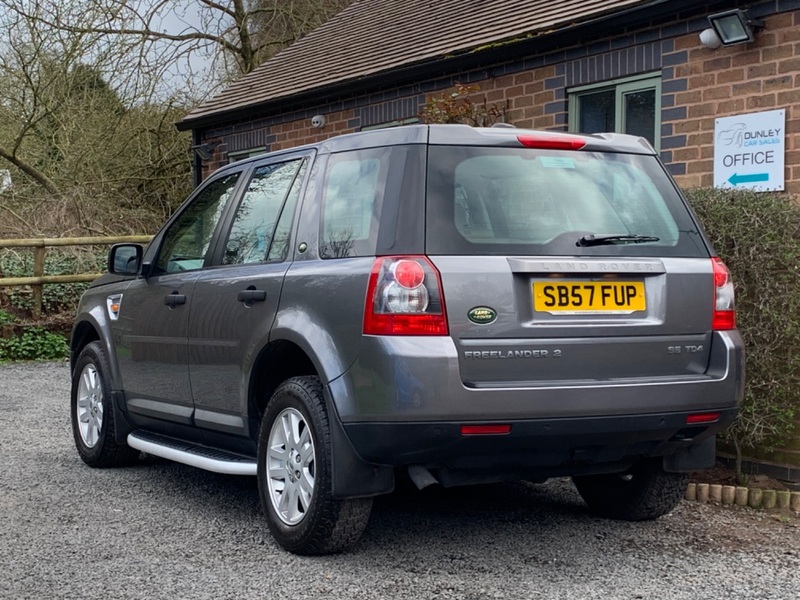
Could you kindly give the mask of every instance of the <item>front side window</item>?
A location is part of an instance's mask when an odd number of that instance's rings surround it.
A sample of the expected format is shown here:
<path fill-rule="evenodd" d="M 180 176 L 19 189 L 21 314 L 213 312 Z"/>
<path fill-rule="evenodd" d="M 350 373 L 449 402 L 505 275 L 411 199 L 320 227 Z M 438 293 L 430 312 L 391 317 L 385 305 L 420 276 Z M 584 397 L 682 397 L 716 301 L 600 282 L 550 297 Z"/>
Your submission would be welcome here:
<path fill-rule="evenodd" d="M 210 182 L 189 204 L 170 226 L 164 236 L 164 240 L 156 262 L 157 273 L 174 273 L 202 268 L 215 231 L 225 207 L 234 190 L 240 174 L 233 173 Z"/>
<path fill-rule="evenodd" d="M 270 164 L 257 168 L 238 207 L 229 233 L 223 258 L 223 264 L 247 264 L 265 261 L 272 245 L 282 208 L 291 191 L 294 196 L 299 195 L 299 184 L 295 186 L 303 159 L 298 159 L 285 162 Z M 281 232 L 281 237 L 288 238 L 288 232 Z"/>
<path fill-rule="evenodd" d="M 660 118 L 661 104 L 660 77 L 649 77 L 630 80 L 624 80 L 570 90 L 570 130 L 582 133 L 594 133 L 611 132 L 624 133 L 644 137 L 658 150 L 660 143 Z"/>

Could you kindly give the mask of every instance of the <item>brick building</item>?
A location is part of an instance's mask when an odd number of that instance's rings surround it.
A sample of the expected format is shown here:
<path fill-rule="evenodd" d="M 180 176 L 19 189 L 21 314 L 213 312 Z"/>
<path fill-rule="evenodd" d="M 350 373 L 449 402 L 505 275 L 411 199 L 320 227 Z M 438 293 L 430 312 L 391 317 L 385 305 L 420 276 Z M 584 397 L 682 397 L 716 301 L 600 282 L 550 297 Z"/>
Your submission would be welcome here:
<path fill-rule="evenodd" d="M 217 167 L 244 156 L 319 140 L 336 134 L 414 122 L 428 97 L 440 95 L 457 82 L 481 87 L 475 99 L 503 108 L 505 120 L 520 127 L 577 131 L 617 130 L 648 136 L 679 183 L 686 187 L 713 186 L 716 118 L 783 110 L 785 128 L 774 141 L 781 142 L 784 186 L 775 188 L 800 193 L 800 0 L 739 1 L 633 0 L 357 0 L 345 11 L 187 115 L 177 126 L 192 131 L 198 151 L 195 164 L 198 181 Z M 754 40 L 716 48 L 701 43 L 699 34 L 710 27 L 709 17 L 734 9 L 742 9 L 753 21 Z"/>

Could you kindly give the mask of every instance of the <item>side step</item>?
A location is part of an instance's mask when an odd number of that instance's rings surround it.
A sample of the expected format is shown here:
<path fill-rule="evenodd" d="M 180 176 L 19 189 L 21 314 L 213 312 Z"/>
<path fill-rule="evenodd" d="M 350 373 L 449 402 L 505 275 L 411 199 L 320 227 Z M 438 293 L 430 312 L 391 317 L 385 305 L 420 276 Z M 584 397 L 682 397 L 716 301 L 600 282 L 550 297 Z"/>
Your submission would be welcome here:
<path fill-rule="evenodd" d="M 133 448 L 149 454 L 216 473 L 255 476 L 257 468 L 257 463 L 254 459 L 225 451 L 209 448 L 143 431 L 134 431 L 127 436 L 127 444 Z"/>

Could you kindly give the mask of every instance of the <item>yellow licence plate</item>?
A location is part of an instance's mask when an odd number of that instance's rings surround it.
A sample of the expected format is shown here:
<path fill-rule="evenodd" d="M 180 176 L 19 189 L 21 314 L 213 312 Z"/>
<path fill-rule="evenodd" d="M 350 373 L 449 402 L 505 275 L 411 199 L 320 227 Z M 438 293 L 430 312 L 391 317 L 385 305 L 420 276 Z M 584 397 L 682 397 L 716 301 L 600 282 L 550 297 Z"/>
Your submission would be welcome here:
<path fill-rule="evenodd" d="M 534 307 L 536 311 L 556 314 L 628 314 L 646 309 L 646 301 L 643 282 L 630 281 L 622 282 L 547 282 L 533 282 Z"/>

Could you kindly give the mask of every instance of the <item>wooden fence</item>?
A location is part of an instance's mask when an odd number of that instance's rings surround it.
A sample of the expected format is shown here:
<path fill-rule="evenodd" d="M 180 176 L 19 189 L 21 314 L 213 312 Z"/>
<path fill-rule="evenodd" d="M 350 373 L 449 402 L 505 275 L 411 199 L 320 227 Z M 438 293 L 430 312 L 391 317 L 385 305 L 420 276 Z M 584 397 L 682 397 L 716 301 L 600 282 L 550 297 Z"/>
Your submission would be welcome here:
<path fill-rule="evenodd" d="M 123 242 L 148 243 L 152 236 L 138 235 L 136 236 L 101 237 L 51 238 L 23 239 L 0 239 L 0 248 L 33 248 L 33 274 L 29 277 L 18 277 L 0 278 L 0 287 L 7 286 L 28 286 L 32 288 L 34 301 L 33 308 L 34 317 L 40 318 L 42 310 L 42 289 L 45 284 L 89 282 L 99 277 L 102 273 L 84 273 L 68 275 L 45 275 L 45 256 L 48 248 L 70 246 L 87 246 L 110 245 Z"/>

